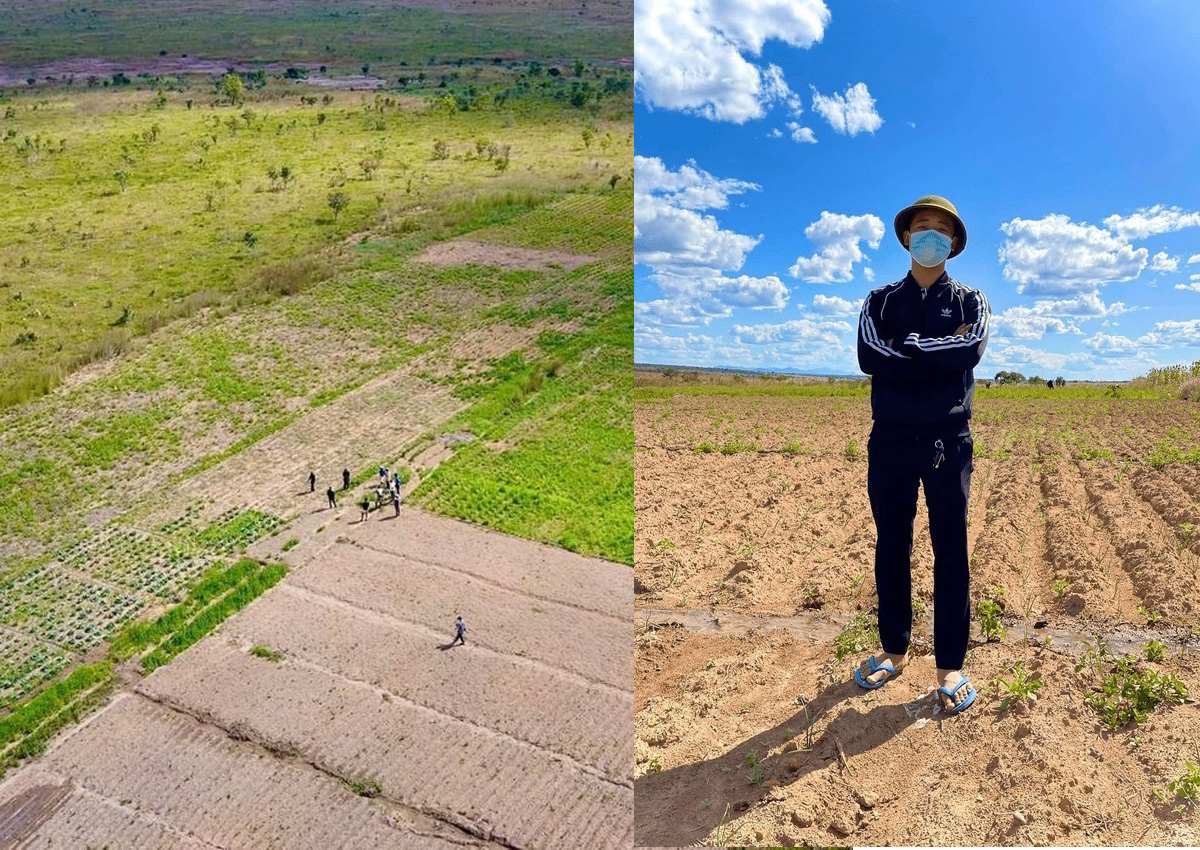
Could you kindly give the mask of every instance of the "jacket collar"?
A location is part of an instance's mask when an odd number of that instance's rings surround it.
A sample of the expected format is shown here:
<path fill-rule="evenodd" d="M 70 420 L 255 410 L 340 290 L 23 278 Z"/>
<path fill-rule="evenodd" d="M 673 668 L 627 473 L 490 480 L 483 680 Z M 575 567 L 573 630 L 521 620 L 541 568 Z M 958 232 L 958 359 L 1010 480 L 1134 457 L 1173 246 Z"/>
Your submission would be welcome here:
<path fill-rule="evenodd" d="M 942 275 L 929 287 L 930 293 L 935 294 L 939 293 L 944 287 L 948 285 L 951 279 L 946 271 L 943 271 Z M 904 279 L 902 285 L 903 290 L 917 293 L 921 288 L 910 270 Z"/>

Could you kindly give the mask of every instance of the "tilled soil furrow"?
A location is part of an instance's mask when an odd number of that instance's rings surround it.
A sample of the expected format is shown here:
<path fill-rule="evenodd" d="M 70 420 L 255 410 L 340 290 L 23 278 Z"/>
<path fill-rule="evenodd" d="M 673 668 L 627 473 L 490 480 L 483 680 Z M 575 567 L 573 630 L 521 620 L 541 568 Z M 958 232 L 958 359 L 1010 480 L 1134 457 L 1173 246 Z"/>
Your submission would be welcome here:
<path fill-rule="evenodd" d="M 1197 500 L 1200 495 L 1200 489 L 1189 489 L 1178 482 L 1168 469 L 1156 470 L 1147 466 L 1130 469 L 1130 481 L 1140 498 L 1152 507 L 1166 525 L 1170 528 L 1178 543 L 1180 550 L 1187 549 L 1200 555 L 1200 504 Z M 1200 486 L 1200 481 L 1192 481 L 1187 484 L 1193 487 Z"/>
<path fill-rule="evenodd" d="M 178 848 L 182 850 L 220 850 L 221 846 L 188 834 L 170 825 L 152 813 L 133 808 L 131 800 L 116 800 L 79 785 L 66 776 L 38 767 L 23 772 L 0 788 L 0 846 L 8 848 L 21 846 L 76 847 L 112 846 L 114 836 L 120 836 L 121 846 L 133 847 Z M 49 809 L 40 812 L 26 810 L 11 819 L 7 817 L 10 808 L 21 804 L 25 794 L 46 797 L 48 793 L 59 797 Z"/>
<path fill-rule="evenodd" d="M 971 557 L 971 582 L 977 596 L 992 595 L 991 588 L 1003 588 L 1007 593 L 999 596 L 999 601 L 1004 607 L 1016 611 L 1033 604 L 1052 569 L 1043 561 L 1042 521 L 1039 517 L 1038 492 L 1030 483 L 1031 471 L 1028 459 L 1007 463 L 997 474 L 997 479 L 981 514 L 972 517 L 972 525 L 980 522 L 983 528 Z"/>
<path fill-rule="evenodd" d="M 1046 508 L 1045 545 L 1053 563 L 1053 578 L 1068 584 L 1062 591 L 1062 607 L 1065 613 L 1106 620 L 1120 619 L 1135 612 L 1138 600 L 1131 592 L 1129 583 L 1117 580 L 1124 575 L 1120 568 L 1115 543 L 1093 509 L 1083 477 L 1075 463 L 1063 461 L 1052 470 L 1041 472 L 1041 490 Z"/>
<path fill-rule="evenodd" d="M 122 696 L 75 733 L 61 740 L 44 758 L 40 767 L 69 777 L 81 788 L 161 822 L 175 832 L 192 836 L 201 844 L 225 848 L 258 847 L 268 842 L 281 846 L 390 846 L 410 848 L 455 847 L 453 843 L 416 834 L 389 814 L 386 807 L 354 795 L 341 783 L 299 765 L 267 756 L 257 747 L 136 695 Z M 114 822 L 112 829 L 96 832 L 97 842 L 126 846 L 158 846 L 154 844 L 127 843 L 125 827 Z M 7 784 L 0 787 L 0 801 L 12 798 Z"/>
<path fill-rule="evenodd" d="M 225 625 L 223 633 L 237 638 L 244 646 L 266 645 L 289 660 L 296 659 L 375 686 L 446 715 L 564 755 L 614 777 L 627 774 L 634 747 L 626 732 L 632 723 L 632 694 L 601 688 L 551 670 L 470 645 L 445 652 L 438 650 L 439 636 L 424 628 L 404 625 L 321 597 L 296 591 L 285 585 L 285 592 L 272 594 Z"/>
<path fill-rule="evenodd" d="M 189 652 L 187 665 L 166 666 L 142 682 L 138 691 L 229 730 L 240 730 L 263 745 L 294 747 L 307 761 L 327 761 L 325 768 L 337 773 L 350 770 L 378 781 L 386 798 L 426 811 L 484 838 L 492 836 L 515 846 L 531 846 L 535 831 L 523 819 L 531 806 L 549 818 L 548 807 L 562 812 L 576 796 L 599 802 L 605 791 L 614 792 L 603 812 L 616 824 L 629 817 L 633 789 L 589 773 L 567 759 L 386 694 L 370 684 L 351 681 L 305 665 L 266 663 L 212 638 Z M 518 793 L 524 782 L 541 780 L 541 798 Z M 369 741 L 380 742 L 377 748 L 363 744 Z"/>
<path fill-rule="evenodd" d="M 397 456 L 404 446 L 421 433 L 447 420 L 465 405 L 446 389 L 396 371 L 382 376 L 304 416 L 235 455 L 179 484 L 180 506 L 195 500 L 206 500 L 206 514 L 214 515 L 243 503 L 287 517 L 296 514 L 304 498 L 323 505 L 322 491 L 310 497 L 305 484 L 309 470 L 317 471 L 323 485 L 339 476 L 343 467 L 356 471 L 365 465 Z"/>
<path fill-rule="evenodd" d="M 461 613 L 468 626 L 467 640 L 487 648 L 532 659 L 606 685 L 625 690 L 632 689 L 627 661 L 630 647 L 627 623 L 621 624 L 610 617 L 549 602 L 533 600 L 517 591 L 505 591 L 468 576 L 449 581 L 444 570 L 400 557 L 364 550 L 347 543 L 339 543 L 324 552 L 321 569 L 302 569 L 289 577 L 289 584 L 337 598 L 361 608 L 387 614 L 404 611 L 404 619 L 446 635 L 446 644 L 452 639 L 455 614 Z"/>
<path fill-rule="evenodd" d="M 1196 609 L 1195 596 L 1196 579 L 1192 565 L 1184 562 L 1174 532 L 1149 505 L 1145 503 L 1123 473 L 1105 463 L 1091 467 L 1084 479 L 1090 501 L 1110 529 L 1122 569 L 1140 601 L 1133 611 L 1122 612 L 1127 616 L 1138 617 L 1137 606 L 1172 620 L 1193 615 Z"/>
<path fill-rule="evenodd" d="M 495 532 L 488 532 L 487 551 L 480 551 L 479 540 L 463 534 L 464 523 L 414 509 L 402 508 L 400 516 L 385 522 L 367 523 L 365 528 L 356 527 L 352 545 L 450 571 L 450 578 L 471 577 L 502 589 L 523 594 L 535 600 L 551 602 L 608 617 L 623 624 L 629 621 L 632 578 L 629 566 L 588 557 Z M 579 580 L 586 574 L 587 582 Z"/>

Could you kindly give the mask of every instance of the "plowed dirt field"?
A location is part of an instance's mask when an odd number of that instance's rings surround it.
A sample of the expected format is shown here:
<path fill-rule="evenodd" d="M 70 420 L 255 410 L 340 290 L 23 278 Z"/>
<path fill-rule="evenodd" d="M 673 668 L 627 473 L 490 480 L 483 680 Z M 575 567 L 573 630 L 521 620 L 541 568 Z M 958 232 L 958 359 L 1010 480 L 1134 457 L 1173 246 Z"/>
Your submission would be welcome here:
<path fill-rule="evenodd" d="M 1200 467 L 1181 461 L 1158 463 L 1176 447 L 1185 458 L 1200 442 L 1200 406 L 1176 400 L 977 398 L 974 423 L 975 459 L 969 513 L 972 608 L 985 595 L 999 601 L 1006 638 L 985 643 L 977 628 L 965 669 L 981 694 L 965 714 L 952 718 L 938 709 L 931 641 L 932 559 L 925 506 L 918 507 L 912 574 L 917 611 L 912 664 L 894 683 L 874 692 L 861 691 L 849 677 L 866 652 L 836 660 L 834 639 L 855 612 L 874 612 L 874 531 L 866 489 L 869 399 L 864 396 L 674 395 L 636 403 L 636 839 L 638 846 L 686 846 L 694 844 L 1119 845 L 1195 844 L 1200 834 L 1191 813 L 1178 814 L 1168 784 L 1200 760 L 1195 744 L 1200 727 L 1193 705 L 1157 706 L 1144 722 L 1109 730 L 1086 700 L 1103 677 L 1075 667 L 1095 634 L 1137 656 L 1152 638 L 1166 645 L 1165 659 L 1138 667 L 1179 676 L 1192 695 L 1200 691 L 1196 669 L 1197 573 L 1200 569 Z M 1036 701 L 1002 709 L 998 675 L 1010 679 L 1016 661 L 1044 683 Z"/>
<path fill-rule="evenodd" d="M 629 569 L 405 508 L 399 516 L 352 523 L 341 516 L 285 555 L 293 567 L 286 580 L 180 657 L 144 679 L 127 670 L 127 686 L 111 703 L 57 740 L 46 754 L 0 783 L 0 846 L 257 848 L 626 847 L 633 841 Z M 468 622 L 467 644 L 450 647 L 456 613 Z"/>

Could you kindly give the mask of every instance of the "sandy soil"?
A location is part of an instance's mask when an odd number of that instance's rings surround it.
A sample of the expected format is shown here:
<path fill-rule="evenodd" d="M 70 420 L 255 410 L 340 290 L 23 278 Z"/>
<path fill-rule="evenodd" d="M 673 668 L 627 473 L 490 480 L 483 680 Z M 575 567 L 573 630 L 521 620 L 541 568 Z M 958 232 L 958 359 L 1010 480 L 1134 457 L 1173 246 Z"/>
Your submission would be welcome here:
<path fill-rule="evenodd" d="M 476 265 L 493 266 L 501 268 L 543 271 L 560 268 L 568 271 L 595 260 L 594 257 L 555 251 L 478 242 L 462 239 L 432 243 L 416 257 L 417 261 L 439 266 Z"/>
<path fill-rule="evenodd" d="M 31 837 L 29 846 L 384 847 L 502 846 L 524 848 L 629 847 L 633 838 L 633 708 L 629 628 L 631 585 L 629 569 L 407 509 L 398 517 L 351 523 L 357 511 L 327 512 L 320 532 L 305 517 L 290 530 L 304 540 L 285 555 L 294 568 L 285 581 L 177 659 L 144 679 L 127 670 L 128 685 L 111 704 L 52 744 L 46 755 L 14 773 L 0 787 L 0 837 Z M 448 647 L 456 611 L 468 622 L 467 646 Z M 378 783 L 379 795 L 369 799 L 355 795 L 350 783 Z M 280 660 L 253 656 L 254 645 L 270 647 Z"/>
<path fill-rule="evenodd" d="M 1147 723 L 1109 734 L 1083 700 L 1096 686 L 1074 670 L 1086 636 L 1136 627 L 1133 651 L 1152 636 L 1173 648 L 1167 664 L 1196 694 L 1195 647 L 1181 651 L 1186 628 L 1197 624 L 1196 591 L 1200 543 L 1187 529 L 1200 527 L 1196 469 L 1179 463 L 1156 471 L 1146 462 L 1157 441 L 1168 439 L 1185 448 L 1200 441 L 1200 418 L 1188 403 L 1122 401 L 981 402 L 976 406 L 976 454 L 969 527 L 973 602 L 999 588 L 1007 637 L 1001 642 L 974 641 L 965 667 L 981 694 L 966 715 L 951 718 L 937 709 L 928 612 L 915 625 L 913 665 L 893 684 L 868 694 L 848 680 L 860 657 L 836 661 L 832 641 L 853 612 L 874 610 L 873 525 L 866 495 L 866 440 L 871 425 L 866 398 L 677 397 L 667 402 L 636 404 L 636 618 L 641 625 L 636 650 L 636 838 L 639 846 L 726 842 L 755 845 L 1143 845 L 1196 843 L 1195 824 L 1152 797 L 1199 757 L 1192 744 L 1199 721 L 1192 706 L 1156 710 Z M 999 711 L 1003 695 L 993 681 L 1021 659 L 1047 684 L 1028 709 Z M 924 504 L 919 505 L 913 563 L 914 598 L 932 610 L 932 557 Z M 749 636 L 722 633 L 721 623 L 778 625 L 779 616 L 799 624 L 792 634 L 761 629 Z M 695 453 L 701 442 L 756 444 L 757 451 Z M 761 760 L 762 787 L 750 783 L 749 750 Z M 789 740 L 806 749 L 812 723 L 811 753 L 782 751 Z M 1047 632 L 1074 637 L 1042 647 Z M 684 621 L 705 634 L 661 624 Z M 794 442 L 800 453 L 779 451 Z"/>
<path fill-rule="evenodd" d="M 1180 819 L 1150 795 L 1194 759 L 1193 745 L 1200 721 L 1190 706 L 1159 712 L 1138 730 L 1136 747 L 1127 735 L 1101 734 L 1071 660 L 1051 650 L 990 644 L 974 648 L 968 661 L 975 682 L 982 685 L 1022 655 L 1046 684 L 1033 708 L 998 712 L 996 693 L 985 693 L 965 715 L 951 718 L 939 711 L 931 691 L 935 674 L 932 656 L 918 657 L 898 679 L 876 692 L 865 692 L 846 679 L 851 662 L 834 662 L 828 644 L 798 640 L 778 631 L 743 637 L 692 634 L 672 627 L 644 632 L 637 641 L 636 703 L 637 715 L 636 837 L 638 846 L 686 846 L 723 836 L 730 844 L 769 845 L 1074 846 L 1194 845 L 1200 836 L 1193 819 Z M 751 783 L 750 751 L 758 758 L 761 785 Z M 1181 673 L 1194 692 L 1200 681 L 1192 668 Z M 662 771 L 648 768 L 653 758 Z"/>

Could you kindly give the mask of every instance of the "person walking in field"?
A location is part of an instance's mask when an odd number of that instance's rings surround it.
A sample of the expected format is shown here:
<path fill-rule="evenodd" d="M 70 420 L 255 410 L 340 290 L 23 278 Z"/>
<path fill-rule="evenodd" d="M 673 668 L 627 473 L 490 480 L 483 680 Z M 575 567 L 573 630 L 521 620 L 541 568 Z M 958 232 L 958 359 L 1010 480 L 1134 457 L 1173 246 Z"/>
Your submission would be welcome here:
<path fill-rule="evenodd" d="M 907 662 L 912 620 L 911 557 L 918 485 L 924 486 L 934 558 L 934 641 L 940 699 L 945 710 L 957 714 L 972 705 L 977 693 L 962 670 L 969 638 L 970 616 L 966 522 L 973 449 L 969 426 L 974 390 L 973 368 L 979 363 L 988 339 L 990 308 L 984 294 L 953 279 L 945 271 L 946 260 L 962 253 L 968 233 L 954 206 L 945 197 L 924 196 L 895 216 L 894 229 L 899 242 L 911 253 L 911 269 L 903 279 L 871 291 L 864 300 L 859 319 L 857 349 L 860 368 L 871 377 L 871 404 L 874 423 L 868 442 L 868 494 L 877 534 L 874 568 L 878 595 L 878 621 L 882 652 L 865 660 L 853 675 L 861 687 L 875 690 L 900 674 Z"/>
<path fill-rule="evenodd" d="M 351 475 L 348 468 L 344 468 L 342 472 L 343 490 L 348 490 L 350 486 Z"/>
<path fill-rule="evenodd" d="M 457 615 L 454 626 L 455 628 L 455 637 L 449 646 L 453 646 L 461 642 L 462 645 L 465 645 L 465 633 L 467 629 L 462 617 Z"/>
<path fill-rule="evenodd" d="M 382 482 L 386 483 L 388 479 L 389 475 L 389 469 L 384 465 L 379 466 L 379 476 Z"/>
<path fill-rule="evenodd" d="M 308 478 L 310 485 L 310 493 L 316 492 L 315 491 L 316 476 L 314 471 L 310 471 L 310 474 Z"/>
<path fill-rule="evenodd" d="M 394 508 L 394 515 L 398 517 L 400 512 L 400 487 L 398 475 L 392 479 L 391 486 L 392 501 Z"/>
<path fill-rule="evenodd" d="M 336 500 L 336 496 L 335 492 L 331 486 L 327 488 L 326 493 L 330 508 L 337 508 Z"/>

